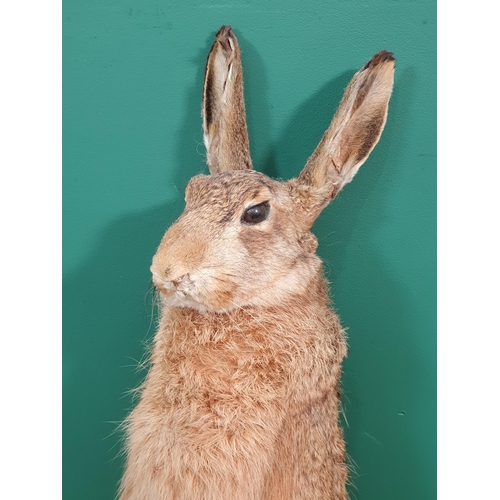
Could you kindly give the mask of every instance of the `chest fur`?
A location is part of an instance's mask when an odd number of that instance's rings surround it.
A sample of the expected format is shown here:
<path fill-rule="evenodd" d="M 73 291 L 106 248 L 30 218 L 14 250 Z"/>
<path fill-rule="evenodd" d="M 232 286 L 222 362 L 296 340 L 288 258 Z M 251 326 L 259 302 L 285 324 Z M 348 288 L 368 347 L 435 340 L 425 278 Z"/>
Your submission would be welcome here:
<path fill-rule="evenodd" d="M 141 470 L 152 477 L 151 483 L 188 492 L 186 498 L 210 498 L 199 491 L 218 492 L 213 498 L 258 498 L 265 478 L 273 466 L 278 439 L 285 423 L 328 394 L 336 394 L 341 362 L 345 352 L 343 332 L 336 316 L 327 309 L 318 314 L 305 311 L 302 318 L 295 312 L 288 322 L 282 310 L 266 315 L 240 311 L 231 314 L 207 316 L 192 310 L 173 309 L 163 316 L 155 341 L 150 368 L 140 401 L 130 417 L 130 446 L 142 452 L 140 456 Z M 246 484 L 245 496 L 238 488 Z"/>
<path fill-rule="evenodd" d="M 198 428 L 198 432 L 209 430 L 238 434 L 255 427 L 261 430 L 280 425 L 284 414 L 299 411 L 301 406 L 335 388 L 340 372 L 340 362 L 345 353 L 343 333 L 335 315 L 328 310 L 328 327 L 310 320 L 307 328 L 295 323 L 283 321 L 278 325 L 272 318 L 257 317 L 241 312 L 230 315 L 214 315 L 209 320 L 201 314 L 193 311 L 172 311 L 164 320 L 157 335 L 152 359 L 153 365 L 147 380 L 143 397 L 155 402 L 157 409 L 166 414 L 171 414 L 176 427 Z"/>

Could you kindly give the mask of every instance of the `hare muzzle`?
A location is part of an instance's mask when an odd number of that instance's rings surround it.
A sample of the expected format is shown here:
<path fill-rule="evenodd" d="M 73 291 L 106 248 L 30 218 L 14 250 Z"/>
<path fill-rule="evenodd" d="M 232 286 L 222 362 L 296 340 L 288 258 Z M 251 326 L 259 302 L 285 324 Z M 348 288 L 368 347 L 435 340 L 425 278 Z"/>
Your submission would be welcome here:
<path fill-rule="evenodd" d="M 204 259 L 207 254 L 206 245 L 201 238 L 194 236 L 189 236 L 193 231 L 196 235 L 196 228 L 189 229 L 183 221 L 181 217 L 166 233 L 153 260 L 151 270 L 153 277 L 153 282 L 167 305 L 184 305 L 194 307 L 193 301 L 201 307 L 196 298 L 196 288 L 199 283 L 199 270 L 203 268 Z"/>

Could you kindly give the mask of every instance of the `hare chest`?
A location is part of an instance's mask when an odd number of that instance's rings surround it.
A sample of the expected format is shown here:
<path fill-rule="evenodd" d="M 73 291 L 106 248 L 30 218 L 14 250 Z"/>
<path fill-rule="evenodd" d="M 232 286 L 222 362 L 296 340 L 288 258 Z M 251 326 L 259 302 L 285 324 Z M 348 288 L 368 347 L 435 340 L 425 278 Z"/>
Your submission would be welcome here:
<path fill-rule="evenodd" d="M 130 444 L 140 450 L 143 472 L 134 477 L 149 477 L 150 483 L 158 488 L 158 498 L 194 499 L 261 499 L 265 478 L 272 465 L 275 442 L 283 422 L 283 405 L 288 374 L 279 354 L 260 338 L 262 334 L 249 335 L 247 331 L 228 331 L 221 328 L 210 331 L 199 329 L 191 323 L 185 328 L 167 331 L 157 339 L 153 356 L 153 363 L 140 402 L 131 415 L 132 437 L 140 442 Z M 149 494 L 146 498 L 157 498 Z"/>
<path fill-rule="evenodd" d="M 124 478 L 122 500 L 140 499 L 213 500 L 343 499 L 345 494 L 344 444 L 337 424 L 338 412 L 337 380 L 340 374 L 340 363 L 345 353 L 344 337 L 336 316 L 326 312 L 331 329 L 324 330 L 312 320 L 310 330 L 301 330 L 284 320 L 277 326 L 275 316 L 255 318 L 242 312 L 226 315 L 211 315 L 211 322 L 202 314 L 184 309 L 171 312 L 164 320 L 156 337 L 151 366 L 139 403 L 129 418 L 128 462 Z M 333 494 L 335 484 L 341 485 L 339 494 Z"/>

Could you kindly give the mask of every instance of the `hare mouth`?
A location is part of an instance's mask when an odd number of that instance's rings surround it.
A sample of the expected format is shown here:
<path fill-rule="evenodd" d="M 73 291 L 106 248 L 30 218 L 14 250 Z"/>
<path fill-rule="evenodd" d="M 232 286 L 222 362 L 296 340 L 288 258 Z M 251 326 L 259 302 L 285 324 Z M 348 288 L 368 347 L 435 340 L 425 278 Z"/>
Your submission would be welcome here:
<path fill-rule="evenodd" d="M 179 280 L 163 280 L 157 276 L 153 275 L 153 282 L 157 289 L 163 297 L 166 304 L 171 307 L 184 307 L 196 309 L 201 311 L 205 311 L 208 309 L 196 299 L 193 294 L 195 288 L 195 284 L 189 277 Z"/>
<path fill-rule="evenodd" d="M 194 300 L 194 298 L 191 293 L 194 289 L 194 284 L 184 285 L 180 286 L 171 281 L 164 281 L 159 283 L 155 283 L 159 291 L 164 294 L 169 296 L 176 297 L 179 299 Z"/>

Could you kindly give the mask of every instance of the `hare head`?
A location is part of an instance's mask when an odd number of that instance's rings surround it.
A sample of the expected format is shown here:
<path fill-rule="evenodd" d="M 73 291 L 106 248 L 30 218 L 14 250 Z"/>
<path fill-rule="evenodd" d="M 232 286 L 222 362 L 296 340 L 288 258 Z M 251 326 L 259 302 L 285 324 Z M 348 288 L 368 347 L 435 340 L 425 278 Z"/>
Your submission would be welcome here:
<path fill-rule="evenodd" d="M 303 295 L 321 275 L 321 260 L 316 256 L 317 240 L 309 230 L 321 211 L 353 177 L 378 142 L 386 121 L 389 100 L 392 91 L 395 61 L 391 53 L 384 51 L 378 53 L 353 76 L 329 127 L 299 176 L 286 182 L 279 182 L 253 170 L 250 155 L 243 94 L 243 77 L 238 42 L 230 27 L 224 25 L 218 32 L 207 61 L 204 82 L 202 111 L 204 138 L 210 175 L 197 175 L 190 180 L 185 191 L 186 209 L 166 232 L 153 259 L 151 270 L 164 305 L 194 308 L 203 311 L 225 312 L 240 307 L 281 305 L 295 295 Z"/>

